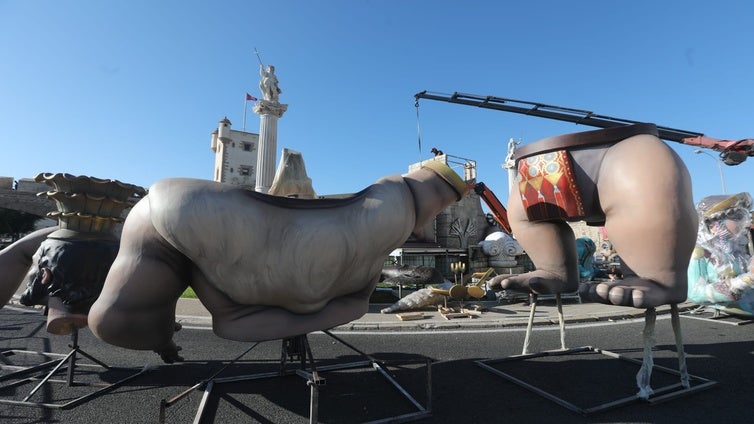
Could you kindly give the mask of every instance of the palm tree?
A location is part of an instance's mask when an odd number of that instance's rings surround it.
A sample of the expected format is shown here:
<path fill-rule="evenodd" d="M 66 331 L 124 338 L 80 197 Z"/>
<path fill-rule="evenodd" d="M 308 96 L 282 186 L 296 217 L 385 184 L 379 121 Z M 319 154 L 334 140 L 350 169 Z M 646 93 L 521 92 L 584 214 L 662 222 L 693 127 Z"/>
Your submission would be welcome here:
<path fill-rule="evenodd" d="M 11 237 L 12 241 L 18 240 L 22 234 L 30 232 L 34 230 L 35 225 L 42 217 L 27 213 L 13 210 L 0 208 L 0 235 L 7 235 Z"/>

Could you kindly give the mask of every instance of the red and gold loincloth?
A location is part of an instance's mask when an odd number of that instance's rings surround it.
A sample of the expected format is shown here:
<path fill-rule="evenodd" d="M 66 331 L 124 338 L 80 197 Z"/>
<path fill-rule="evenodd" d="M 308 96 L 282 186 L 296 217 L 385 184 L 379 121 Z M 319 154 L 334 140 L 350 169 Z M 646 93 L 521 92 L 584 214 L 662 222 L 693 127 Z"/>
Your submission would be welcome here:
<path fill-rule="evenodd" d="M 605 220 L 599 204 L 594 179 L 605 151 L 612 145 L 630 137 L 641 134 L 658 135 L 655 124 L 636 124 L 593 131 L 569 134 L 548 138 L 520 147 L 515 153 L 518 170 L 518 184 L 524 208 L 530 221 L 556 220 L 578 221 L 583 220 L 596 223 Z"/>
<path fill-rule="evenodd" d="M 523 204 L 530 221 L 537 221 L 551 219 L 567 219 L 580 218 L 584 216 L 584 210 L 578 186 L 577 186 L 568 152 L 563 150 L 528 157 L 520 161 L 518 165 L 519 179 L 519 187 Z"/>

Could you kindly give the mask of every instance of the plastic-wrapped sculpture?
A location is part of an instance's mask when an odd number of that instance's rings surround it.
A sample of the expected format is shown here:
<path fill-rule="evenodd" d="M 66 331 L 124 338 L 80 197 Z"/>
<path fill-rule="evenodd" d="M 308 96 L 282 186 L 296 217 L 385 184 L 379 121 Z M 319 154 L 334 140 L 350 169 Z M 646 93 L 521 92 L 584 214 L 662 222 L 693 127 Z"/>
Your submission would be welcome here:
<path fill-rule="evenodd" d="M 732 196 L 720 195 L 706 197 L 696 205 L 699 216 L 699 226 L 697 236 L 697 242 L 688 271 L 689 284 L 688 296 L 691 301 L 704 305 L 708 305 L 733 313 L 754 314 L 754 258 L 748 250 L 750 241 L 749 234 L 752 221 L 752 197 L 747 193 L 740 193 Z"/>
<path fill-rule="evenodd" d="M 398 285 L 431 285 L 443 283 L 445 280 L 441 273 L 435 268 L 427 266 L 405 265 L 399 265 L 384 267 L 381 272 L 381 281 L 387 283 Z"/>
<path fill-rule="evenodd" d="M 286 338 L 333 327 L 357 319 L 367 312 L 369 298 L 380 277 L 385 258 L 412 234 L 418 232 L 440 212 L 468 193 L 468 185 L 446 165 L 429 160 L 420 169 L 407 174 L 386 177 L 353 196 L 342 199 L 301 199 L 272 196 L 209 181 L 188 179 L 168 179 L 157 182 L 146 197 L 135 206 L 124 224 L 119 251 L 107 277 L 102 292 L 89 313 L 89 325 L 96 336 L 111 344 L 133 349 L 156 350 L 168 361 L 179 359 L 173 338 L 176 301 L 187 286 L 191 286 L 213 317 L 213 329 L 220 337 L 240 341 L 257 341 Z"/>
<path fill-rule="evenodd" d="M 385 314 L 400 311 L 404 311 L 421 308 L 442 303 L 446 296 L 442 291 L 448 291 L 454 284 L 446 279 L 445 281 L 432 287 L 426 287 L 415 291 L 403 297 L 388 307 L 381 309 L 381 313 Z"/>

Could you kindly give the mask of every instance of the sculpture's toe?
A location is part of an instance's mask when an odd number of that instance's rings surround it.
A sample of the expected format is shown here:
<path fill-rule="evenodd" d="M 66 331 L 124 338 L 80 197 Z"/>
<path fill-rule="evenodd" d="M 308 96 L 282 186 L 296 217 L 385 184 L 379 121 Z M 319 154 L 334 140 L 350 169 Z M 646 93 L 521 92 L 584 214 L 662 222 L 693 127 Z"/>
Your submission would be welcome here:
<path fill-rule="evenodd" d="M 609 289 L 608 298 L 610 302 L 614 305 L 623 306 L 633 306 L 633 292 L 634 291 L 622 286 L 614 286 Z"/>

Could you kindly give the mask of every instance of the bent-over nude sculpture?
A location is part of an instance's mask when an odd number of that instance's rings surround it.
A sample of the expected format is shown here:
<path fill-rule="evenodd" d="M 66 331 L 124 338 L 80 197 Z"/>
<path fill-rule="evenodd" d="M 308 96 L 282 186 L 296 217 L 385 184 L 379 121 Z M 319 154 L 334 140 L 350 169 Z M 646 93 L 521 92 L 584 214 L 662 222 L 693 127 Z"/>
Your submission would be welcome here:
<path fill-rule="evenodd" d="M 347 199 L 297 199 L 272 196 L 204 180 L 170 179 L 157 182 L 146 197 L 135 206 L 124 224 L 119 251 L 106 280 L 101 294 L 89 312 L 89 324 L 94 334 L 108 343 L 128 348 L 158 351 L 167 362 L 179 359 L 173 338 L 176 301 L 189 284 L 212 315 L 214 332 L 221 337 L 239 341 L 258 341 L 285 338 L 325 329 L 357 319 L 367 312 L 369 297 L 379 279 L 385 257 L 445 208 L 465 195 L 469 187 L 449 167 L 431 160 L 420 169 L 403 176 L 388 176 Z"/>
<path fill-rule="evenodd" d="M 580 287 L 574 234 L 566 222 L 583 220 L 592 225 L 603 225 L 622 260 L 624 279 L 615 281 L 584 285 L 581 295 L 590 300 L 609 304 L 646 308 L 685 301 L 687 293 L 686 269 L 695 243 L 697 220 L 692 199 L 691 184 L 687 169 L 675 152 L 658 138 L 656 127 L 650 123 L 626 126 L 554 137 L 520 147 L 515 154 L 519 173 L 509 198 L 508 214 L 514 235 L 535 264 L 536 271 L 511 277 L 502 277 L 491 280 L 504 288 L 542 294 L 571 292 Z"/>

